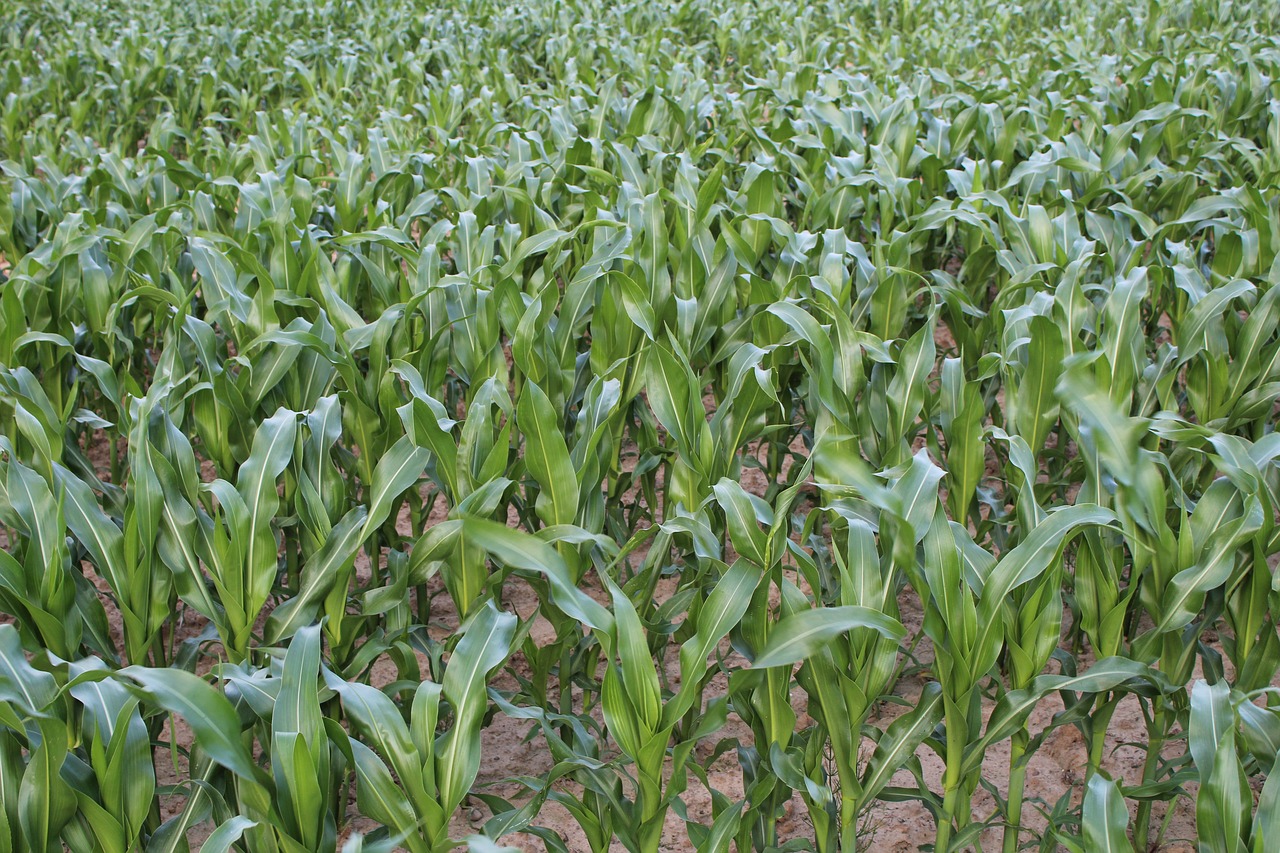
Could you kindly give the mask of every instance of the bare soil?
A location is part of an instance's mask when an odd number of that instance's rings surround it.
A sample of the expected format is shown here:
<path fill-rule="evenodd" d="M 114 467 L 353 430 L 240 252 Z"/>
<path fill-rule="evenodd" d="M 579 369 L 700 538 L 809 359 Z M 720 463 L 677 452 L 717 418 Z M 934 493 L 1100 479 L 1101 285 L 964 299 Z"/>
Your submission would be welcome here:
<path fill-rule="evenodd" d="M 529 722 L 515 720 L 498 711 L 482 734 L 481 764 L 475 790 L 522 802 L 528 792 L 510 777 L 542 774 L 552 769 L 553 759 Z M 1065 795 L 1078 806 L 1088 754 L 1079 731 L 1066 725 L 1053 732 L 1030 760 L 1026 775 L 1024 819 L 1027 830 L 1037 833 L 1046 825 L 1039 808 L 1048 810 Z M 933 840 L 935 820 L 921 803 L 879 803 L 868 812 L 863 822 L 863 849 L 887 853 L 908 853 Z M 1130 696 L 1119 704 L 1108 730 L 1105 768 L 1113 778 L 1134 784 L 1141 776 L 1145 753 L 1136 744 L 1148 739 L 1139 703 Z M 180 721 L 163 729 L 162 740 L 172 740 L 179 749 L 157 748 L 157 784 L 174 785 L 188 778 L 181 751 L 192 744 L 191 730 Z M 536 643 L 553 639 L 552 624 L 537 614 L 538 598 L 531 588 L 515 580 L 505 587 L 503 605 L 525 619 L 534 618 L 531 634 Z M 897 682 L 892 693 L 904 702 L 881 701 L 869 722 L 882 730 L 898 715 L 913 706 L 928 679 L 923 675 L 908 675 Z M 1162 851 L 1194 851 L 1195 824 L 1193 803 L 1184 797 L 1174 802 Z M 558 834 L 571 851 L 587 851 L 587 842 L 575 820 L 563 807 L 548 801 L 538 815 L 537 824 Z M 732 749 L 708 767 L 708 783 L 731 800 L 744 799 L 743 778 Z M 682 797 L 690 818 L 708 825 L 712 818 L 712 793 L 694 775 Z M 805 805 L 797 793 L 778 825 L 782 840 L 813 835 Z M 983 762 L 983 777 L 1007 793 L 1009 746 L 1007 740 L 990 748 Z M 461 838 L 480 831 L 490 814 L 480 800 L 471 798 L 454 818 L 453 835 Z M 430 634 L 443 639 L 459 622 L 448 594 L 435 596 Z M 694 849 L 680 818 L 669 812 L 661 846 L 667 853 L 691 853 Z M 923 615 L 919 600 L 909 588 L 899 599 L 901 618 L 912 637 L 921 631 Z M 941 757 L 923 746 L 918 752 L 925 781 L 939 792 L 945 768 Z M 699 756 L 708 756 L 715 740 L 728 737 L 750 745 L 752 730 L 732 716 L 726 726 L 700 747 Z M 1033 734 L 1044 728 L 1062 707 L 1056 696 L 1041 703 L 1029 720 Z M 500 843 L 524 851 L 545 851 L 543 841 L 527 833 L 503 837 Z M 992 817 L 996 801 L 980 786 L 973 800 L 975 821 Z M 206 622 L 188 608 L 178 629 L 183 640 L 200 635 Z M 374 665 L 369 681 L 383 686 L 397 677 L 393 664 L 383 657 Z M 743 467 L 742 482 L 752 493 L 763 493 L 768 481 L 757 468 Z M 357 814 L 351 802 L 343 835 L 374 829 L 374 825 Z M 88 448 L 88 456 L 104 477 L 107 472 L 105 443 Z M 810 722 L 803 693 L 797 691 L 792 697 L 800 728 Z M 980 839 L 982 849 L 999 849 L 1002 829 L 993 826 Z M 161 799 L 165 818 L 179 812 L 185 798 L 174 794 Z M 205 823 L 188 833 L 193 849 L 198 849 L 212 828 Z M 712 682 L 706 698 L 725 695 L 725 677 L 719 674 Z M 115 608 L 108 608 L 112 637 L 120 639 L 120 617 Z M 926 665 L 933 655 L 926 638 L 916 649 L 916 656 Z M 515 679 L 505 673 L 493 684 L 499 690 L 515 688 Z M 444 507 L 437 502 L 427 520 L 428 526 L 444 519 Z M 586 585 L 586 592 L 604 602 L 605 592 L 595 583 Z M 914 784 L 905 770 L 892 780 L 894 785 Z M 509 665 L 528 674 L 519 653 Z M 672 655 L 667 675 L 678 676 L 678 662 Z M 357 565 L 357 577 L 368 578 L 370 566 Z M 1157 803 L 1153 819 L 1162 820 L 1166 806 Z M 396 525 L 408 534 L 407 512 Z M 663 583 L 660 595 L 671 595 L 675 587 Z M 432 591 L 443 592 L 443 584 L 435 577 Z M 420 656 L 419 667 L 426 673 L 428 661 Z M 993 707 L 986 702 L 983 722 Z M 215 643 L 209 650 L 216 658 Z"/>

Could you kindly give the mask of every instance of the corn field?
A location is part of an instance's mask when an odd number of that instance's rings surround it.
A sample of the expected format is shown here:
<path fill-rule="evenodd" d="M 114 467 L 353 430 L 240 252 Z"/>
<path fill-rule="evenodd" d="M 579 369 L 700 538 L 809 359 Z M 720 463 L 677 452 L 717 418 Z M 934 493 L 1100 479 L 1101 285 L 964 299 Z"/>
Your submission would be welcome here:
<path fill-rule="evenodd" d="M 934 850 L 1266 853 L 1280 847 L 1280 476 L 1280 6 L 1267 0 L 826 0 L 444 0 L 131 0 L 7 0 L 0 21 L 0 853 L 356 853 Z"/>

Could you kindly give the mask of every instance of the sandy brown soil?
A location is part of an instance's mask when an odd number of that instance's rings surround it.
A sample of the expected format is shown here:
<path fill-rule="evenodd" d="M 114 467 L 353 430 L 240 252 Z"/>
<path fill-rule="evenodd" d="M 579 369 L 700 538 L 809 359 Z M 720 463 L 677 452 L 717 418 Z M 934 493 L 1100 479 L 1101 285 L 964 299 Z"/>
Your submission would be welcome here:
<path fill-rule="evenodd" d="M 1041 832 L 1046 822 L 1036 813 L 1034 798 L 1039 798 L 1049 807 L 1067 792 L 1074 792 L 1073 803 L 1078 805 L 1087 757 L 1086 746 L 1078 731 L 1070 726 L 1058 728 L 1031 759 L 1026 776 L 1025 824 L 1030 831 Z M 553 762 L 537 738 L 527 739 L 529 724 L 498 714 L 483 735 L 482 763 L 477 785 L 508 798 L 521 794 L 520 787 L 503 782 L 517 766 L 521 773 L 535 774 L 549 770 Z M 908 853 L 933 840 L 934 820 L 925 807 L 917 803 L 877 803 L 865 817 L 864 849 L 887 853 Z M 1139 780 L 1146 754 L 1131 742 L 1146 740 L 1145 725 L 1136 699 L 1121 701 L 1107 734 L 1107 757 L 1103 766 L 1113 777 L 1133 783 Z M 1177 801 L 1162 851 L 1194 851 L 1194 808 L 1189 799 Z M 917 700 L 927 678 L 919 676 L 902 679 L 892 692 L 910 704 L 881 703 L 870 722 L 881 730 Z M 743 782 L 734 752 L 721 756 L 711 767 L 707 778 L 716 790 L 732 799 L 743 799 Z M 538 824 L 562 835 L 571 851 L 586 850 L 585 840 L 575 821 L 564 809 L 549 803 L 538 817 Z M 779 826 L 781 838 L 812 837 L 812 828 L 803 800 L 796 794 Z M 987 751 L 982 773 L 1006 794 L 1009 748 L 1007 740 Z M 711 821 L 711 796 L 698 780 L 693 779 L 683 797 L 690 818 L 705 823 Z M 672 812 L 667 820 L 662 849 L 671 853 L 691 853 L 694 849 L 679 818 Z M 942 758 L 923 746 L 918 752 L 926 782 L 939 791 L 945 767 Z M 898 601 L 907 630 L 919 632 L 923 618 L 918 599 L 908 590 Z M 1041 731 L 1063 707 L 1056 697 L 1040 705 L 1029 720 L 1032 732 Z M 726 726 L 713 739 L 732 737 L 751 744 L 751 730 L 732 716 Z M 547 849 L 539 839 L 528 835 L 511 835 L 501 842 L 531 853 Z M 990 795 L 979 787 L 973 803 L 975 821 L 989 817 L 996 806 Z M 475 832 L 489 815 L 477 802 L 471 828 L 460 818 L 459 832 Z M 982 849 L 999 849 L 1002 829 L 988 829 L 981 837 Z M 808 720 L 803 693 L 793 694 L 793 705 L 802 728 Z M 723 676 L 717 676 L 707 697 L 724 694 Z M 895 786 L 912 784 L 910 774 L 903 770 L 894 780 Z M 930 656 L 925 640 L 916 652 L 927 661 Z M 1156 805 L 1155 819 L 1164 817 L 1164 806 Z M 992 710 L 988 703 L 983 718 Z"/>
<path fill-rule="evenodd" d="M 518 802 L 527 794 L 521 785 L 507 781 L 513 774 L 536 775 L 550 771 L 553 760 L 529 722 L 516 720 L 498 712 L 482 734 L 481 768 L 475 788 Z M 1035 809 L 1036 797 L 1049 807 L 1066 793 L 1073 792 L 1073 804 L 1078 804 L 1087 756 L 1085 744 L 1077 730 L 1068 726 L 1057 729 L 1030 761 L 1025 784 L 1028 804 L 1024 814 L 1028 829 L 1036 833 L 1045 826 Z M 906 853 L 933 839 L 934 818 L 919 803 L 878 803 L 864 818 L 866 850 Z M 1122 700 L 1108 730 L 1106 768 L 1113 777 L 1132 783 L 1140 778 L 1145 752 L 1130 743 L 1146 739 L 1143 719 L 1136 699 Z M 562 837 L 571 851 L 587 851 L 586 840 L 574 819 L 562 806 L 547 802 L 536 822 Z M 731 799 L 743 799 L 743 781 L 734 751 L 729 751 L 709 767 L 708 780 L 715 789 Z M 1191 801 L 1178 800 L 1163 851 L 1194 851 L 1194 810 Z M 916 676 L 901 679 L 892 692 L 909 704 L 881 703 L 869 722 L 882 729 L 917 700 L 927 678 Z M 781 838 L 812 837 L 812 827 L 803 800 L 796 794 L 779 826 Z M 521 582 L 512 582 L 504 592 L 505 605 L 524 619 L 534 615 L 538 602 L 535 592 Z M 711 794 L 693 777 L 683 797 L 690 818 L 705 823 L 711 821 Z M 454 819 L 454 835 L 459 838 L 480 830 L 490 814 L 479 800 L 471 800 Z M 989 749 L 983 765 L 984 776 L 1006 791 L 1008 741 Z M 442 639 L 457 625 L 457 616 L 447 595 L 441 594 L 434 599 L 431 635 Z M 671 853 L 690 853 L 694 849 L 679 818 L 673 812 L 668 815 L 662 849 Z M 923 746 L 918 752 L 926 783 L 939 790 L 945 766 L 942 758 Z M 910 632 L 921 631 L 922 614 L 918 599 L 909 589 L 899 599 L 902 620 Z M 186 778 L 183 760 L 173 761 L 168 750 L 159 750 L 157 765 L 162 786 Z M 1055 696 L 1040 705 L 1030 719 L 1031 730 L 1038 733 L 1062 707 Z M 502 843 L 530 853 L 547 849 L 541 840 L 527 833 L 502 838 Z M 751 744 L 751 730 L 733 716 L 713 740 L 729 737 Z M 396 678 L 395 668 L 385 657 L 375 665 L 369 681 L 383 686 Z M 974 819 L 986 819 L 996 806 L 988 793 L 979 788 L 974 800 Z M 532 631 L 535 643 L 552 639 L 552 627 L 545 619 L 537 615 Z M 805 698 L 798 690 L 792 700 L 801 728 L 808 723 Z M 993 827 L 981 836 L 983 849 L 998 849 L 1002 830 Z M 346 833 L 374 828 L 356 814 L 352 803 Z M 724 694 L 725 682 L 722 674 L 712 681 L 707 698 Z M 179 722 L 176 729 L 180 747 L 191 743 L 190 730 Z M 190 832 L 192 844 L 197 846 L 211 828 L 205 825 Z M 510 691 L 516 682 L 506 673 L 493 686 Z M 915 651 L 926 664 L 931 655 L 927 639 Z M 176 813 L 182 799 L 166 798 L 166 813 Z M 910 775 L 903 771 L 892 784 L 911 785 Z M 202 625 L 188 624 L 183 633 L 197 634 Z M 604 598 L 603 589 L 591 584 L 592 597 Z M 527 671 L 517 655 L 511 666 Z M 1163 806 L 1156 806 L 1156 819 L 1163 817 Z M 428 661 L 420 656 L 420 666 L 426 673 Z M 676 675 L 674 659 L 668 676 Z"/>
<path fill-rule="evenodd" d="M 515 774 L 536 775 L 550 771 L 552 759 L 532 725 L 497 712 L 484 730 L 477 790 L 521 802 L 528 792 L 509 779 Z M 1084 742 L 1077 730 L 1069 726 L 1056 729 L 1030 761 L 1026 778 L 1025 826 L 1036 834 L 1045 826 L 1036 804 L 1049 806 L 1069 792 L 1078 804 L 1087 756 Z M 933 840 L 934 820 L 922 804 L 909 803 L 877 803 L 864 818 L 864 849 L 892 853 L 912 851 Z M 1114 777 L 1132 783 L 1140 777 L 1145 752 L 1130 743 L 1146 740 L 1144 722 L 1136 699 L 1122 700 L 1108 729 L 1105 768 Z M 503 590 L 503 605 L 525 619 L 534 618 L 531 635 L 538 644 L 553 639 L 552 624 L 537 614 L 538 600 L 532 588 L 514 579 Z M 570 814 L 556 803 L 545 804 L 536 823 L 562 837 L 571 851 L 587 851 L 586 839 Z M 870 721 L 881 730 L 916 701 L 927 679 L 921 675 L 910 675 L 897 682 L 893 692 L 907 703 L 880 702 Z M 1162 851 L 1192 851 L 1195 825 L 1193 804 L 1185 798 L 1177 801 Z M 709 784 L 733 801 L 744 798 L 743 783 L 735 752 L 729 750 L 708 768 Z M 433 614 L 429 632 L 440 640 L 458 625 L 458 616 L 438 577 L 432 580 Z M 778 828 L 783 839 L 813 836 L 804 802 L 796 794 Z M 690 818 L 708 824 L 711 819 L 711 793 L 693 776 L 682 798 Z M 453 819 L 455 838 L 479 831 L 490 814 L 480 801 L 472 798 Z M 989 750 L 983 764 L 983 776 L 1005 791 L 1009 747 L 1007 740 Z M 186 778 L 185 760 L 165 748 L 157 749 L 158 784 L 172 785 Z M 681 820 L 671 811 L 664 830 L 662 850 L 672 853 L 694 851 Z M 921 632 L 923 613 L 915 593 L 908 589 L 899 599 L 902 620 L 912 636 Z M 942 758 L 923 746 L 918 752 L 925 780 L 935 790 L 940 790 L 944 767 Z M 714 740 L 733 737 L 745 744 L 752 743 L 751 729 L 731 715 L 728 722 L 698 754 L 707 756 Z M 1038 707 L 1030 719 L 1031 732 L 1039 732 L 1062 707 L 1055 696 Z M 178 642 L 198 636 L 205 626 L 203 618 L 187 610 L 177 628 Z M 545 851 L 542 841 L 528 833 L 504 837 L 501 843 L 526 851 Z M 381 658 L 370 673 L 370 682 L 383 686 L 398 677 L 389 659 Z M 975 820 L 986 820 L 996 807 L 993 798 L 980 787 L 973 802 Z M 768 481 L 757 468 L 743 466 L 742 484 L 756 494 L 763 493 Z M 373 825 L 357 815 L 351 802 L 343 835 L 373 829 Z M 809 723 L 804 694 L 798 690 L 792 697 L 800 728 Z M 191 731 L 179 721 L 171 730 L 180 748 L 191 744 Z M 982 849 L 999 848 L 1001 830 L 993 827 L 981 836 Z M 162 806 L 166 818 L 182 808 L 182 796 L 164 796 Z M 107 455 L 101 446 L 89 448 L 89 457 L 105 475 Z M 508 670 L 493 683 L 498 690 L 513 690 L 517 684 Z M 712 680 L 707 699 L 724 694 L 726 688 L 723 674 Z M 205 824 L 189 832 L 195 850 L 212 828 Z M 443 502 L 435 502 L 426 521 L 427 526 L 444 519 Z M 914 650 L 921 663 L 928 664 L 932 655 L 927 638 Z M 219 653 L 214 642 L 198 669 L 207 672 Z M 597 582 L 585 584 L 586 592 L 603 601 L 608 597 Z M 113 639 L 120 638 L 119 613 L 109 607 Z M 518 653 L 508 666 L 524 675 L 529 671 Z M 411 535 L 407 512 L 402 513 L 397 525 L 402 534 Z M 659 591 L 660 598 L 674 593 L 674 583 L 664 581 Z M 902 772 L 892 784 L 911 784 L 910 773 Z M 369 578 L 368 562 L 357 566 L 357 577 Z M 677 675 L 677 661 L 671 656 L 668 676 Z M 1164 805 L 1156 804 L 1155 819 L 1163 817 Z M 170 724 L 166 724 L 161 740 L 171 737 Z M 420 655 L 419 667 L 427 673 L 427 660 Z M 791 449 L 804 453 L 799 438 Z M 643 500 L 632 491 L 628 500 Z M 756 447 L 747 450 L 759 459 Z"/>

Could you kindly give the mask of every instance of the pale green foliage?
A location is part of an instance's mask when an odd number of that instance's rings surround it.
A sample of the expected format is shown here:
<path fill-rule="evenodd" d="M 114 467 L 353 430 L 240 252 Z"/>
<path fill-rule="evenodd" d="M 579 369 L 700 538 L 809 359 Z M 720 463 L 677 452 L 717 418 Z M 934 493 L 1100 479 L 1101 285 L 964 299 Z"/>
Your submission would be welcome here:
<path fill-rule="evenodd" d="M 1280 5 L 1260 0 L 749 2 L 153 0 L 10 0 L 0 12 L 0 716 L 0 851 L 187 851 L 270 852 L 503 850 L 509 843 L 655 853 L 674 826 L 693 850 L 858 850 L 881 802 L 919 801 L 936 819 L 935 849 L 1145 850 L 1164 841 L 1153 802 L 1190 800 L 1201 851 L 1263 853 L 1280 845 L 1280 635 L 1280 464 Z M 1076 726 L 1088 750 L 1079 786 L 1052 804 L 1026 775 L 1032 755 L 1060 726 Z M 1121 773 L 1112 720 L 1123 701 L 1147 720 L 1146 766 Z M 494 721 L 527 734 L 542 763 L 512 768 L 485 738 Z M 802 834 L 783 837 L 778 820 L 793 799 L 808 813 Z M 713 763 L 736 760 L 742 786 L 715 791 Z M 553 811 L 579 824 L 571 843 L 548 826 Z M 1008 767 L 993 768 L 992 749 L 1008 742 Z M 997 808 L 977 813 L 981 785 Z"/>

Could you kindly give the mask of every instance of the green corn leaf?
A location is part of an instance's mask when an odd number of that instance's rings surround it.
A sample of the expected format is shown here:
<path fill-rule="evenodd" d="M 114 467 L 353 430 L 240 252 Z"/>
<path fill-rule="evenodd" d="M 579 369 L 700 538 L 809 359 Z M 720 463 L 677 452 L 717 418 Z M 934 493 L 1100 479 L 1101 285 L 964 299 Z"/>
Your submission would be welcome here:
<path fill-rule="evenodd" d="M 1131 853 L 1133 847 L 1125 833 L 1129 820 L 1129 814 L 1119 789 L 1115 782 L 1100 774 L 1094 774 L 1089 780 L 1084 800 L 1081 824 L 1085 850 L 1103 853 Z"/>
<path fill-rule="evenodd" d="M 353 738 L 350 743 L 357 780 L 357 805 L 361 812 L 389 828 L 414 853 L 429 853 L 432 849 L 421 840 L 418 830 L 419 822 L 409 801 L 396 784 L 391 774 L 373 751 Z"/>
<path fill-rule="evenodd" d="M 707 660 L 721 640 L 741 621 L 763 576 L 761 569 L 745 560 L 738 560 L 721 577 L 699 611 L 696 633 L 682 644 L 680 651 L 681 686 L 675 697 L 663 705 L 661 722 L 657 729 L 662 730 L 671 726 L 684 715 L 695 700 L 695 692 L 708 668 Z"/>
<path fill-rule="evenodd" d="M 646 739 L 656 731 L 662 711 L 659 680 L 650 655 L 645 630 L 632 604 L 623 591 L 609 580 L 607 584 L 613 601 L 616 635 L 607 638 L 610 653 L 618 656 L 622 689 L 625 693 L 632 720 L 642 739 Z"/>
<path fill-rule="evenodd" d="M 200 849 L 212 853 L 228 853 L 232 848 L 242 837 L 246 831 L 257 826 L 257 823 L 243 816 L 236 816 L 222 824 L 210 834 Z"/>
<path fill-rule="evenodd" d="M 52 675 L 33 668 L 23 652 L 18 631 L 11 625 L 0 625 L 0 700 L 12 703 L 27 716 L 41 716 L 57 696 L 57 683 Z"/>
<path fill-rule="evenodd" d="M 225 255 L 211 242 L 202 238 L 192 238 L 190 242 L 191 258 L 200 276 L 201 282 L 208 292 L 206 296 L 211 312 L 225 322 L 232 319 L 244 324 L 250 323 L 251 302 L 239 284 L 235 270 Z"/>
<path fill-rule="evenodd" d="M 884 733 L 866 767 L 861 782 L 863 802 L 869 802 L 878 797 L 898 771 L 916 752 L 920 745 L 933 731 L 941 720 L 943 713 L 942 690 L 938 683 L 929 683 L 925 687 L 914 709 L 894 720 Z"/>
<path fill-rule="evenodd" d="M 286 733 L 302 735 L 309 747 L 315 748 L 323 736 L 320 709 L 315 688 L 320 666 L 320 631 L 318 626 L 300 629 L 291 642 L 285 656 L 281 687 L 274 704 L 271 722 L 273 733 L 277 735 Z"/>
<path fill-rule="evenodd" d="M 1194 619 L 1205 594 L 1228 580 L 1233 570 L 1237 549 L 1263 526 L 1260 502 L 1248 500 L 1244 515 L 1228 522 L 1218 529 L 1195 565 L 1175 575 L 1163 594 L 1161 605 L 1162 616 L 1156 631 L 1165 632 L 1179 629 Z"/>
<path fill-rule="evenodd" d="M 543 490 L 539 498 L 539 513 L 545 523 L 552 525 L 573 523 L 578 509 L 578 483 L 561 427 L 561 420 L 556 414 L 550 401 L 538 386 L 530 382 L 525 387 L 517 407 L 517 421 L 526 439 L 526 452 L 525 459 L 531 473 Z"/>
<path fill-rule="evenodd" d="M 304 565 L 301 571 L 302 583 L 294 597 L 273 610 L 266 623 L 265 636 L 268 642 L 277 642 L 293 636 L 301 627 L 314 619 L 324 598 L 351 567 L 361 543 L 366 536 L 365 529 L 370 516 L 365 506 L 357 506 L 348 512 L 330 531 L 322 546 Z"/>
<path fill-rule="evenodd" d="M 553 600 L 564 613 L 590 627 L 607 632 L 613 628 L 613 618 L 609 611 L 581 592 L 570 577 L 566 566 L 554 549 L 532 536 L 515 531 L 490 521 L 470 518 L 462 521 L 462 535 L 474 542 L 493 557 L 509 566 L 543 574 L 551 584 Z"/>
<path fill-rule="evenodd" d="M 1268 849 L 1268 845 L 1274 843 L 1275 839 L 1280 839 L 1280 774 L 1269 773 L 1258 797 L 1257 809 L 1253 824 L 1250 850 L 1254 853 Z"/>
<path fill-rule="evenodd" d="M 239 736 L 240 728 L 238 718 L 226 697 L 201 678 L 180 670 L 151 668 L 134 665 L 119 671 L 119 675 L 137 684 L 143 697 L 168 712 L 181 716 L 194 731 L 200 746 L 210 757 L 248 782 L 257 781 L 260 772 L 254 763 Z"/>
<path fill-rule="evenodd" d="M 17 793 L 18 816 L 26 849 L 42 853 L 62 850 L 58 837 L 62 829 L 76 813 L 76 796 L 72 789 L 61 776 L 60 772 L 67 755 L 67 736 L 65 726 L 58 720 L 41 720 L 39 726 L 41 742 L 32 752 Z"/>
<path fill-rule="evenodd" d="M 422 474 L 430 455 L 428 450 L 414 446 L 407 436 L 401 438 L 382 456 L 374 470 L 370 491 L 368 515 L 360 538 L 364 539 L 386 520 L 391 510 L 393 500 L 415 484 Z"/>
<path fill-rule="evenodd" d="M 274 578 L 278 545 L 271 523 L 279 504 L 276 482 L 288 464 L 294 450 L 297 427 L 297 414 L 281 408 L 270 418 L 262 422 L 255 434 L 251 453 L 239 470 L 236 488 L 244 502 L 250 536 L 247 557 L 249 604 L 265 600 Z"/>
<path fill-rule="evenodd" d="M 1045 571 L 1061 552 L 1068 538 L 1082 526 L 1107 524 L 1116 517 L 1111 511 L 1099 506 L 1078 505 L 1060 509 L 1050 514 L 1028 534 L 1024 540 L 999 559 L 986 580 L 978 609 L 978 629 L 973 648 L 975 652 L 970 664 L 970 672 L 978 677 L 993 665 L 999 653 L 1001 639 L 997 632 L 1003 621 L 997 616 L 1011 591 L 1035 578 Z"/>
<path fill-rule="evenodd" d="M 1220 743 L 1225 739 L 1230 738 L 1237 722 L 1230 704 L 1228 684 L 1221 682 L 1212 685 L 1200 680 L 1192 689 L 1189 748 L 1201 779 L 1207 781 L 1213 777 Z"/>
<path fill-rule="evenodd" d="M 487 707 L 485 679 L 489 672 L 507 659 L 517 620 L 512 614 L 499 612 L 491 603 L 479 610 L 468 626 L 452 656 L 441 685 L 443 695 L 454 707 L 455 721 L 440 752 L 437 780 L 445 812 L 450 812 L 462 802 L 479 769 L 479 754 L 476 741 L 480 724 Z"/>
<path fill-rule="evenodd" d="M 890 640 L 901 640 L 906 631 L 896 619 L 865 607 L 850 605 L 804 610 L 783 618 L 770 632 L 768 642 L 752 662 L 752 667 L 761 669 L 795 664 L 813 654 L 835 638 L 856 629 L 869 629 Z"/>
<path fill-rule="evenodd" d="M 1055 691 L 1072 691 L 1080 693 L 1095 694 L 1116 689 L 1123 685 L 1145 682 L 1156 687 L 1163 686 L 1159 676 L 1149 667 L 1136 661 L 1121 657 L 1111 657 L 1097 662 L 1084 674 L 1076 676 L 1038 675 L 1027 688 L 1010 691 L 1001 698 L 992 713 L 986 729 L 981 738 L 966 751 L 964 767 L 971 770 L 979 764 L 985 751 L 990 745 L 1006 738 L 1021 726 L 1031 712 L 1044 697 Z"/>
<path fill-rule="evenodd" d="M 716 499 L 725 513 L 732 542 L 739 554 L 763 568 L 768 566 L 766 535 L 760 528 L 756 518 L 756 513 L 750 498 L 738 483 L 727 479 L 721 479 L 713 488 Z"/>

